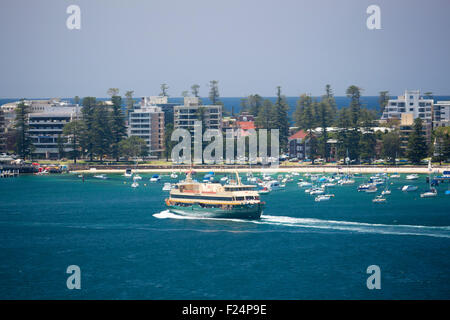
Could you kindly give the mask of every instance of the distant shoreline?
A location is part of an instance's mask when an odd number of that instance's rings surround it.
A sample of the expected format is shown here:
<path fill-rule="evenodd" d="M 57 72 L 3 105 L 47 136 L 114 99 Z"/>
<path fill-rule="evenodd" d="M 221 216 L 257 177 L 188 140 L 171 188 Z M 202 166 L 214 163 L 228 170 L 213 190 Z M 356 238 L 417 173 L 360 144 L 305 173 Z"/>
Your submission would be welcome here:
<path fill-rule="evenodd" d="M 430 172 L 426 166 L 422 167 L 372 167 L 368 166 L 348 167 L 312 166 L 307 167 L 297 167 L 253 168 L 235 168 L 231 167 L 227 168 L 218 168 L 214 167 L 206 168 L 192 168 L 193 171 L 200 172 L 230 173 L 235 172 L 251 172 L 256 173 L 260 172 L 271 173 L 286 173 L 290 172 L 309 173 L 363 173 L 407 173 L 428 174 Z M 136 169 L 132 168 L 134 172 L 143 173 L 156 173 L 185 172 L 191 169 L 187 168 L 154 168 Z M 94 167 L 88 170 L 71 170 L 71 172 L 78 173 L 121 173 L 125 172 L 125 169 L 116 169 L 96 168 Z M 436 174 L 437 173 L 441 174 L 445 171 L 450 171 L 450 166 L 432 167 L 432 173 Z"/>

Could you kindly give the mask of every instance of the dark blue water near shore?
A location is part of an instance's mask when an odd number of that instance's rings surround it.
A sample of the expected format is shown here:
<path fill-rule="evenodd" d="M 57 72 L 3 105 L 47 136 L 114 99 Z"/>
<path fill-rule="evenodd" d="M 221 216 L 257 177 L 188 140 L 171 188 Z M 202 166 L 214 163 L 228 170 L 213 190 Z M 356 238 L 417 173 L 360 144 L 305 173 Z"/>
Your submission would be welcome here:
<path fill-rule="evenodd" d="M 161 190 L 162 183 L 150 184 L 146 174 L 138 189 L 131 189 L 129 180 L 119 175 L 110 175 L 110 180 L 98 180 L 88 177 L 84 183 L 75 175 L 45 176 L 27 176 L 0 180 L 0 299 L 289 299 L 450 299 L 450 232 L 449 197 L 443 194 L 448 186 L 440 186 L 438 198 L 421 199 L 419 193 L 427 188 L 423 176 L 415 182 L 420 188 L 418 192 L 404 193 L 397 189 L 405 183 L 404 177 L 391 186 L 392 192 L 386 204 L 372 204 L 374 194 L 358 193 L 355 185 L 329 189 L 336 195 L 328 202 L 316 202 L 293 182 L 286 186 L 286 190 L 274 192 L 264 197 L 267 207 L 261 221 L 186 219 L 166 212 L 163 201 L 167 194 Z M 81 290 L 68 290 L 66 286 L 66 267 L 77 264 L 81 269 Z M 367 266 L 376 264 L 381 268 L 381 290 L 367 290 Z M 162 182 L 171 181 L 166 175 Z"/>

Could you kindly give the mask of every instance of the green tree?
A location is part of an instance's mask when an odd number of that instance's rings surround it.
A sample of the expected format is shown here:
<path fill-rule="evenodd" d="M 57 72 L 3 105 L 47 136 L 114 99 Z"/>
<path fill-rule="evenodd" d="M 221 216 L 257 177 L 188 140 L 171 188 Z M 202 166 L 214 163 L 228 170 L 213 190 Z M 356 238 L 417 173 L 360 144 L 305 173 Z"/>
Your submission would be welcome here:
<path fill-rule="evenodd" d="M 379 98 L 378 100 L 380 108 L 380 113 L 381 115 L 384 111 L 388 103 L 389 97 L 389 91 L 381 91 L 379 94 Z"/>
<path fill-rule="evenodd" d="M 74 120 L 64 125 L 63 134 L 71 145 L 71 157 L 76 164 L 77 159 L 82 153 L 83 146 L 86 146 L 86 143 L 84 143 L 83 138 L 85 138 L 85 134 L 86 126 L 84 121 L 80 120 Z M 81 153 L 80 151 L 81 148 Z"/>
<path fill-rule="evenodd" d="M 122 156 L 126 157 L 127 159 L 131 158 L 144 157 L 148 155 L 148 147 L 146 143 L 143 139 L 136 136 L 132 136 L 120 141 L 119 145 L 119 149 Z"/>
<path fill-rule="evenodd" d="M 197 84 L 195 84 L 191 86 L 191 91 L 194 97 L 199 97 L 199 90 L 200 86 Z"/>
<path fill-rule="evenodd" d="M 413 129 L 409 136 L 408 140 L 407 153 L 407 158 L 414 164 L 420 164 L 421 160 L 425 158 L 427 155 L 428 148 L 426 142 L 423 132 L 423 127 L 421 118 L 416 118 L 414 121 Z"/>
<path fill-rule="evenodd" d="M 111 153 L 112 157 L 119 161 L 120 154 L 119 147 L 120 142 L 126 135 L 125 117 L 121 109 L 122 99 L 120 96 L 113 96 L 112 98 L 113 108 L 111 112 L 110 124 L 111 140 Z"/>
<path fill-rule="evenodd" d="M 337 112 L 337 105 L 331 85 L 327 84 L 325 88 L 325 95 L 322 97 L 322 101 L 326 102 L 329 104 L 331 113 L 330 116 L 333 120 L 335 119 Z"/>
<path fill-rule="evenodd" d="M 23 99 L 17 106 L 15 110 L 16 117 L 15 121 L 14 126 L 16 137 L 15 151 L 22 159 L 26 159 L 27 157 L 31 156 L 33 149 L 32 141 L 29 135 L 29 126 L 28 122 L 29 112 L 29 107 L 25 103 Z"/>
<path fill-rule="evenodd" d="M 117 96 L 119 92 L 119 89 L 117 88 L 109 88 L 107 91 L 107 95 L 111 96 L 109 97 Z"/>
<path fill-rule="evenodd" d="M 111 124 L 109 113 L 105 105 L 99 105 L 95 108 L 94 115 L 94 121 L 91 139 L 92 139 L 93 143 L 93 150 L 95 154 L 99 157 L 100 161 L 103 161 L 104 156 L 109 154 L 111 150 L 112 136 L 111 128 L 110 124 Z"/>
<path fill-rule="evenodd" d="M 397 157 L 401 155 L 401 141 L 398 132 L 393 131 L 387 133 L 383 135 L 382 140 L 382 155 L 388 159 L 388 160 L 394 164 L 395 164 L 396 160 Z"/>
<path fill-rule="evenodd" d="M 248 112 L 254 116 L 256 117 L 259 113 L 259 111 L 263 104 L 264 100 L 260 95 L 256 94 L 252 95 L 249 95 L 247 99 L 248 105 Z"/>
<path fill-rule="evenodd" d="M 218 81 L 216 80 L 211 80 L 210 83 L 209 99 L 210 99 L 212 105 L 216 105 L 219 103 L 219 99 L 220 95 L 219 94 Z"/>
<path fill-rule="evenodd" d="M 161 91 L 160 96 L 164 97 L 168 97 L 168 90 L 169 86 L 167 84 L 163 83 L 162 85 L 161 83 L 161 87 L 160 85 Z"/>
<path fill-rule="evenodd" d="M 61 160 L 65 155 L 65 140 L 63 136 L 64 135 L 58 134 L 57 139 L 58 155 L 58 159 Z"/>
<path fill-rule="evenodd" d="M 302 94 L 297 101 L 297 105 L 293 115 L 293 117 L 295 125 L 301 129 L 304 129 L 309 126 L 309 122 L 314 120 L 314 116 L 313 111 L 311 107 L 313 102 L 311 96 L 306 94 Z M 308 110 L 307 112 L 306 114 L 306 110 Z"/>
<path fill-rule="evenodd" d="M 273 111 L 273 105 L 271 101 L 267 99 L 265 99 L 263 103 L 255 120 L 255 125 L 261 128 L 265 129 L 269 129 L 273 128 L 273 117 L 272 119 Z"/>
<path fill-rule="evenodd" d="M 164 153 L 167 161 L 169 161 L 170 156 L 171 158 L 171 153 L 173 148 L 175 144 L 175 142 L 171 141 L 171 136 L 174 130 L 174 126 L 173 123 L 169 123 L 165 125 L 164 140 L 165 148 Z"/>
<path fill-rule="evenodd" d="M 134 91 L 130 90 L 131 91 L 126 91 L 125 95 L 126 99 L 126 108 L 127 112 L 126 117 L 128 118 L 130 111 L 131 113 L 134 107 L 134 101 L 133 97 Z"/>
<path fill-rule="evenodd" d="M 350 108 L 351 113 L 351 117 L 354 128 L 358 128 L 359 117 L 361 108 L 361 103 L 360 99 L 361 95 L 361 89 L 355 85 L 351 85 L 346 91 L 346 95 L 351 99 L 349 108 Z"/>
<path fill-rule="evenodd" d="M 94 136 L 94 124 L 95 120 L 94 115 L 96 108 L 97 102 L 95 97 L 84 97 L 82 103 L 83 106 L 82 111 L 82 118 L 85 124 L 85 129 L 83 133 L 82 140 L 86 142 L 85 148 L 88 154 L 91 162 L 93 161 L 94 151 L 94 145 L 92 137 Z"/>
<path fill-rule="evenodd" d="M 287 147 L 288 140 L 289 134 L 289 124 L 288 113 L 289 107 L 285 97 L 281 95 L 281 88 L 279 85 L 277 88 L 277 98 L 276 102 L 274 106 L 274 117 L 273 119 L 275 128 L 279 129 L 279 134 L 280 146 L 281 150 L 286 151 Z"/>
<path fill-rule="evenodd" d="M 434 148 L 433 152 L 441 165 L 443 161 L 447 160 L 450 156 L 448 152 L 450 148 L 449 144 L 450 140 L 450 127 L 437 127 L 433 132 L 434 144 Z"/>
<path fill-rule="evenodd" d="M 329 99 L 325 99 L 318 103 L 317 113 L 318 117 L 318 123 L 322 130 L 321 136 L 319 140 L 319 153 L 327 162 L 329 158 L 328 133 L 327 129 L 333 122 L 333 114 L 334 110 L 330 104 Z"/>

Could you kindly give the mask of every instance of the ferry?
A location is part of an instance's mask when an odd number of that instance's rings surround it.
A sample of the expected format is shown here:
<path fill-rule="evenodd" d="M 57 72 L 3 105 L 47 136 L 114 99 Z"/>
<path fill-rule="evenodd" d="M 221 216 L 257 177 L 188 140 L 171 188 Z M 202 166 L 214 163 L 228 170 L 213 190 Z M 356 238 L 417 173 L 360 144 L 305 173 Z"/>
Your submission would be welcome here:
<path fill-rule="evenodd" d="M 236 181 L 231 181 L 226 186 L 219 183 L 201 183 L 192 179 L 189 171 L 185 180 L 177 184 L 171 189 L 169 197 L 165 201 L 168 208 L 171 212 L 182 215 L 199 217 L 220 218 L 259 219 L 263 211 L 264 206 L 264 202 L 261 202 L 259 194 L 255 189 L 254 185 L 243 185 L 237 172 L 236 173 Z"/>

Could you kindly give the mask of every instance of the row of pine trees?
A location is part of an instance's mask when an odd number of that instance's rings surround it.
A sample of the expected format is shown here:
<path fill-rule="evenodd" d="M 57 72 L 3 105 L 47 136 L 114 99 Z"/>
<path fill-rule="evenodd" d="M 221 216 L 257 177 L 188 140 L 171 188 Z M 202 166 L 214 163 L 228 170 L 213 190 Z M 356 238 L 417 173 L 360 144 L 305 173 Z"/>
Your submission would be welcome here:
<path fill-rule="evenodd" d="M 256 116 L 255 123 L 258 128 L 271 129 L 279 129 L 280 146 L 281 152 L 287 152 L 291 124 L 307 132 L 311 159 L 319 157 L 329 160 L 330 151 L 329 138 L 337 139 L 337 155 L 341 158 L 349 157 L 357 162 L 364 160 L 370 161 L 376 157 L 377 142 L 381 144 L 381 154 L 393 162 L 397 157 L 405 156 L 412 162 L 416 164 L 429 155 L 438 154 L 439 161 L 450 158 L 450 141 L 448 129 L 440 128 L 433 132 L 434 143 L 428 146 L 423 133 L 423 125 L 420 119 L 416 119 L 413 132 L 409 136 L 407 152 L 402 154 L 400 135 L 398 131 L 384 132 L 374 132 L 376 121 L 380 114 L 364 107 L 361 102 L 361 89 L 353 84 L 345 91 L 350 100 L 349 106 L 338 109 L 331 85 L 326 85 L 324 93 L 319 99 L 306 94 L 300 95 L 292 119 L 288 116 L 289 108 L 286 97 L 281 93 L 281 87 L 277 87 L 275 103 L 256 94 L 241 100 L 241 112 L 247 112 Z M 64 146 L 68 144 L 72 150 L 69 156 L 74 159 L 85 157 L 92 161 L 96 159 L 103 161 L 106 157 L 118 160 L 122 156 L 127 158 L 148 155 L 145 140 L 135 137 L 126 138 L 126 116 L 122 110 L 122 97 L 118 95 L 118 89 L 112 88 L 107 92 L 111 97 L 112 106 L 108 106 L 94 97 L 75 98 L 76 103 L 80 102 L 83 107 L 79 117 L 65 126 L 62 136 L 57 139 L 61 157 L 64 153 Z M 33 150 L 33 145 L 28 135 L 27 107 L 22 101 L 16 110 L 16 152 L 23 158 L 29 157 Z M 212 104 L 223 104 L 220 100 L 218 81 L 211 81 L 209 95 Z M 174 143 L 169 139 L 173 129 L 173 123 L 166 123 L 165 141 L 166 147 L 165 155 L 168 160 Z M 380 93 L 380 112 L 382 112 L 389 98 L 388 92 L 384 91 Z M 133 107 L 132 91 L 127 91 L 125 103 L 128 113 Z M 191 89 L 194 96 L 199 96 L 199 85 L 193 85 Z M 167 95 L 168 85 L 161 84 L 161 95 Z M 328 127 L 341 128 L 336 132 L 327 132 Z M 319 127 L 323 129 L 319 135 L 312 131 Z M 200 107 L 198 118 L 202 118 Z"/>

